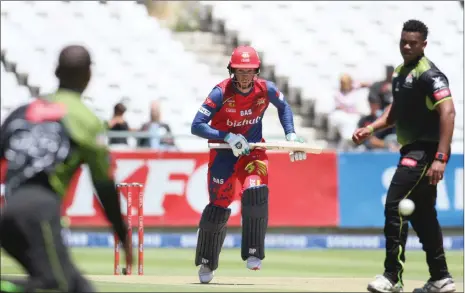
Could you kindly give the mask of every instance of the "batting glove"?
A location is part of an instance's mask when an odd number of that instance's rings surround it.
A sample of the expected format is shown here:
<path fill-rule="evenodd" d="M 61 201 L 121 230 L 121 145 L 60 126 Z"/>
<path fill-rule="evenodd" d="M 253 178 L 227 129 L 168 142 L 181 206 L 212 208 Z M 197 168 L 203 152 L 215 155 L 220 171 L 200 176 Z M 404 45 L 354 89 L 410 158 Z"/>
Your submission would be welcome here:
<path fill-rule="evenodd" d="M 291 152 L 289 153 L 291 162 L 306 160 L 307 156 L 305 152 L 299 151 L 295 151 L 297 152 Z M 286 140 L 288 141 L 292 141 L 302 143 L 305 141 L 303 139 L 298 137 L 295 133 L 290 133 L 286 135 Z"/>
<path fill-rule="evenodd" d="M 242 155 L 246 155 L 250 154 L 250 148 L 248 143 L 246 139 L 243 135 L 239 134 L 237 135 L 232 133 L 228 133 L 225 138 L 224 140 L 230 145 L 234 155 L 238 157 Z"/>

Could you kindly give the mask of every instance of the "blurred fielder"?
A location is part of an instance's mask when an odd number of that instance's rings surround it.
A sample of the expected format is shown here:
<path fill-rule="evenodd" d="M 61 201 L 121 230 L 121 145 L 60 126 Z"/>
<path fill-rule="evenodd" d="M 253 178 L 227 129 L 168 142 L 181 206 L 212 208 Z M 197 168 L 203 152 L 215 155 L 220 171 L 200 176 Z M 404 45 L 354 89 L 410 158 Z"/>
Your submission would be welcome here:
<path fill-rule="evenodd" d="M 1 247 L 22 265 L 29 277 L 25 279 L 2 276 L 1 285 L 1 292 L 95 292 L 94 288 L 82 275 L 73 263 L 61 236 L 61 199 L 65 195 L 72 177 L 84 162 L 89 165 L 92 180 L 107 217 L 125 247 L 126 261 L 132 264 L 132 253 L 128 248 L 126 237 L 127 230 L 120 211 L 119 199 L 112 176 L 108 150 L 99 138 L 104 130 L 102 122 L 81 102 L 81 95 L 87 86 L 91 75 L 91 60 L 88 51 L 80 46 L 70 46 L 63 49 L 59 57 L 59 64 L 55 73 L 59 81 L 59 89 L 53 94 L 36 100 L 13 111 L 2 124 L 0 142 L 0 159 L 7 159 L 6 187 L 5 194 L 7 203 L 1 215 L 0 224 L 0 235 Z"/>

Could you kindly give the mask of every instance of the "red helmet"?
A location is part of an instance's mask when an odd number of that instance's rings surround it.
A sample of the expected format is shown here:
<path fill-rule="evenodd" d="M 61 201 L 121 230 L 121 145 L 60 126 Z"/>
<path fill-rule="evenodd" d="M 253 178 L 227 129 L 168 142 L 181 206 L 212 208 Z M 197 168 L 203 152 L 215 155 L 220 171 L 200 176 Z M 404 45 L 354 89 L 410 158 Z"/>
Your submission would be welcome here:
<path fill-rule="evenodd" d="M 233 50 L 228 67 L 229 70 L 234 69 L 260 69 L 260 59 L 256 51 L 253 47 L 247 46 L 240 46 Z"/>
<path fill-rule="evenodd" d="M 228 67 L 229 75 L 232 76 L 233 81 L 237 87 L 244 90 L 250 88 L 253 84 L 254 80 L 260 72 L 260 60 L 258 55 L 255 49 L 249 46 L 239 46 L 233 51 Z M 254 72 L 253 77 L 248 74 L 242 74 L 236 73 L 236 69 L 255 69 L 255 74 Z"/>

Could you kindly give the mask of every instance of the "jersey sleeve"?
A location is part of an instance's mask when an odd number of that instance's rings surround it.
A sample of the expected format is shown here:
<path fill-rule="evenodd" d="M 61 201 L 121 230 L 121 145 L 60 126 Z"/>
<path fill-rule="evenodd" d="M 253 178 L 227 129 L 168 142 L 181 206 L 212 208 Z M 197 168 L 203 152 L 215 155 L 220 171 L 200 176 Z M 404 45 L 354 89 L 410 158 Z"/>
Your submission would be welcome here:
<path fill-rule="evenodd" d="M 437 70 L 429 70 L 422 75 L 422 79 L 425 85 L 426 89 L 426 93 L 428 101 L 428 108 L 435 109 L 437 105 L 447 100 L 452 99 L 450 90 L 448 80 L 445 75 L 441 72 Z"/>
<path fill-rule="evenodd" d="M 270 81 L 267 81 L 267 85 L 268 97 L 269 101 L 278 109 L 278 115 L 282 126 L 286 135 L 290 133 L 294 133 L 295 131 L 294 127 L 293 114 L 292 110 L 290 106 L 285 99 L 284 94 L 279 91 L 274 83 Z"/>
<path fill-rule="evenodd" d="M 191 130 L 192 134 L 193 134 L 206 139 L 219 140 L 223 140 L 227 134 L 226 132 L 218 130 L 212 127 L 208 124 L 217 112 L 221 109 L 222 105 L 223 95 L 221 89 L 216 86 L 210 93 L 204 102 L 203 102 L 195 116 L 191 126 Z"/>

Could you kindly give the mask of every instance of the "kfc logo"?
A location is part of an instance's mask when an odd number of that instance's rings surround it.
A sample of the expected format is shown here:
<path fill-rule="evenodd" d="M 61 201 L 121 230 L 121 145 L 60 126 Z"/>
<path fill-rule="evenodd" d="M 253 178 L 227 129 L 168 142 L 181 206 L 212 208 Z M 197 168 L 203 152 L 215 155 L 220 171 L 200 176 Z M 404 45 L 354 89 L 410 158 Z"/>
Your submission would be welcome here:
<path fill-rule="evenodd" d="M 115 182 L 138 182 L 143 184 L 144 204 L 144 212 L 145 220 L 154 223 L 158 223 L 182 221 L 179 217 L 179 213 L 189 217 L 197 217 L 203 210 L 209 201 L 207 178 L 208 161 L 198 160 L 194 158 L 158 159 L 144 159 L 116 159 L 116 167 Z M 94 195 L 94 191 L 88 167 L 84 165 L 71 187 L 64 203 L 64 210 L 74 224 L 83 225 L 102 226 L 106 225 L 106 221 L 98 200 Z M 127 212 L 127 198 L 122 195 L 120 199 L 123 214 Z M 240 213 L 240 206 L 233 202 L 231 215 Z M 132 197 L 132 206 L 136 207 L 139 199 Z M 223 179 L 214 180 L 221 184 Z"/>

